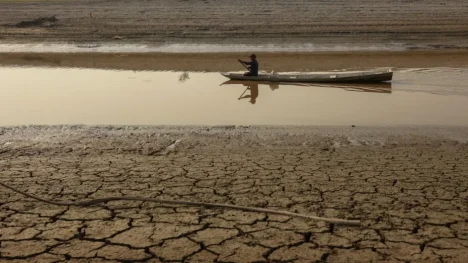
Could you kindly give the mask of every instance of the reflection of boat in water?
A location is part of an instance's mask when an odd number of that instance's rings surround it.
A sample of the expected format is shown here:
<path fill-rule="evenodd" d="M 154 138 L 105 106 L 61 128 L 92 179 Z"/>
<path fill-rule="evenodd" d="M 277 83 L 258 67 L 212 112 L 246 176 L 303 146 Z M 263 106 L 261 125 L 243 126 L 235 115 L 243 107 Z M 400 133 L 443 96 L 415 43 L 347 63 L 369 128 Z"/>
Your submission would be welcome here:
<path fill-rule="evenodd" d="M 348 84 L 344 83 L 334 84 L 327 84 L 305 83 L 276 82 L 256 81 L 250 81 L 232 80 L 228 80 L 220 85 L 241 85 L 249 87 L 257 85 L 268 85 L 271 90 L 277 90 L 281 85 L 286 86 L 292 86 L 315 87 L 334 88 L 338 88 L 350 91 L 364 92 L 381 93 L 391 93 L 392 89 L 392 84 L 384 82 L 380 83 L 376 83 Z"/>
<path fill-rule="evenodd" d="M 234 72 L 230 72 L 220 73 L 224 76 L 232 80 L 264 81 L 273 82 L 282 82 L 305 83 L 376 83 L 380 82 L 391 81 L 394 74 L 390 68 L 385 70 L 359 71 L 324 72 L 306 73 L 263 73 L 256 76 L 246 76 L 242 73 Z"/>

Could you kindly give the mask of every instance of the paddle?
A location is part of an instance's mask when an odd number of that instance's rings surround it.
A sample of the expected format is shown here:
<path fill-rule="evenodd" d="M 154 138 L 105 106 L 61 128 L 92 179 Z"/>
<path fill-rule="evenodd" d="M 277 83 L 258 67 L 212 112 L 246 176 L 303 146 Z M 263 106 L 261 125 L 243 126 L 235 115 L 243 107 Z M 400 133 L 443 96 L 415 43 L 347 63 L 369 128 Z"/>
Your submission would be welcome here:
<path fill-rule="evenodd" d="M 240 64 L 241 63 L 249 72 L 251 70 L 243 63 L 242 62 L 239 58 L 238 60 Z M 249 88 L 248 86 L 240 96 L 238 99 L 239 101 L 245 93 Z"/>
<path fill-rule="evenodd" d="M 248 89 L 248 86 L 244 91 L 239 97 L 238 99 L 239 101 Z"/>
<path fill-rule="evenodd" d="M 248 67 L 243 63 L 242 62 L 239 58 L 238 60 L 240 64 L 241 63 L 246 69 L 250 71 Z"/>

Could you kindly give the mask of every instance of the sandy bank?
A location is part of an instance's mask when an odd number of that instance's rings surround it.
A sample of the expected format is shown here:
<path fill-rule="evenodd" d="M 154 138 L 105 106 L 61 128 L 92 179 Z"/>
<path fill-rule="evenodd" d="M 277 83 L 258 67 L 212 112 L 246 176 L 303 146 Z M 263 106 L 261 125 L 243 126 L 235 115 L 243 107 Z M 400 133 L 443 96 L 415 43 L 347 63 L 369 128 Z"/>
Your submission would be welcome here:
<path fill-rule="evenodd" d="M 161 70 L 184 71 L 197 71 L 216 72 L 245 70 L 237 61 L 238 58 L 244 58 L 250 53 L 187 53 L 183 54 L 171 53 L 90 53 L 0 53 L 0 65 L 7 66 L 33 66 L 94 68 L 136 70 Z M 267 71 L 312 71 L 346 69 L 366 69 L 380 67 L 411 68 L 450 67 L 463 67 L 468 66 L 468 51 L 431 51 L 367 52 L 361 51 L 357 52 L 272 53 L 257 53 L 261 65 L 261 69 Z"/>
<path fill-rule="evenodd" d="M 338 45 L 346 45 L 350 43 L 382 43 L 397 42 L 409 46 L 464 47 L 468 46 L 468 21 L 466 0 L 456 0 L 445 2 L 431 0 L 409 1 L 374 0 L 330 1 L 272 1 L 262 0 L 254 2 L 243 0 L 233 2 L 229 0 L 205 1 L 182 1 L 164 0 L 160 1 L 96 0 L 68 1 L 12 1 L 0 1 L 0 40 L 4 42 L 129 42 L 165 43 L 169 42 L 182 43 L 245 43 L 334 43 Z M 42 17 L 54 16 L 59 20 L 34 26 L 18 26 L 21 21 L 29 21 Z"/>

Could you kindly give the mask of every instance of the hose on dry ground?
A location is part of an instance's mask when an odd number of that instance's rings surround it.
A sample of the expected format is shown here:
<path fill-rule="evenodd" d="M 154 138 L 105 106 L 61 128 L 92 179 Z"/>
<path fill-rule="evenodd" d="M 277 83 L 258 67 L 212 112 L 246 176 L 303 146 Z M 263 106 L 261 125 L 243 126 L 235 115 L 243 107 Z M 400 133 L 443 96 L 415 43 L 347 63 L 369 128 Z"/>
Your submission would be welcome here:
<path fill-rule="evenodd" d="M 349 220 L 333 218 L 326 218 L 296 213 L 285 211 L 281 211 L 262 208 L 248 207 L 235 205 L 199 202 L 171 200 L 165 200 L 150 198 L 127 196 L 120 196 L 100 198 L 86 201 L 66 202 L 53 201 L 44 199 L 27 193 L 0 182 L 0 185 L 20 194 L 45 203 L 60 206 L 90 206 L 113 201 L 138 201 L 159 203 L 166 204 L 171 204 L 193 206 L 198 206 L 210 208 L 223 208 L 239 210 L 243 211 L 264 213 L 281 215 L 304 218 L 327 222 L 333 224 L 341 225 L 360 226 L 360 220 Z"/>

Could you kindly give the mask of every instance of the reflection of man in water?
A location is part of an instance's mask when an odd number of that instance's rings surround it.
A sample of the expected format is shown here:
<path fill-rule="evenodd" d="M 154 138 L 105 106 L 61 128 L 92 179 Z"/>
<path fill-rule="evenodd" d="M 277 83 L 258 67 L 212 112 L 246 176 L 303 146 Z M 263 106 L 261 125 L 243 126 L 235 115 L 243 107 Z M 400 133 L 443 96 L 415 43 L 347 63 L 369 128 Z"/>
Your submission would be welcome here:
<path fill-rule="evenodd" d="M 253 53 L 250 57 L 251 61 L 252 62 L 250 62 L 239 60 L 242 64 L 250 66 L 248 68 L 249 72 L 247 72 L 243 75 L 246 76 L 258 76 L 258 72 L 259 66 L 258 62 L 256 59 L 256 55 L 254 54 Z"/>
<path fill-rule="evenodd" d="M 251 104 L 255 104 L 256 103 L 256 99 L 258 96 L 259 95 L 258 84 L 251 84 L 253 85 L 248 85 L 248 88 L 246 89 L 250 90 L 250 95 L 246 95 L 239 98 L 239 100 L 245 98 L 250 98 L 250 102 Z"/>

